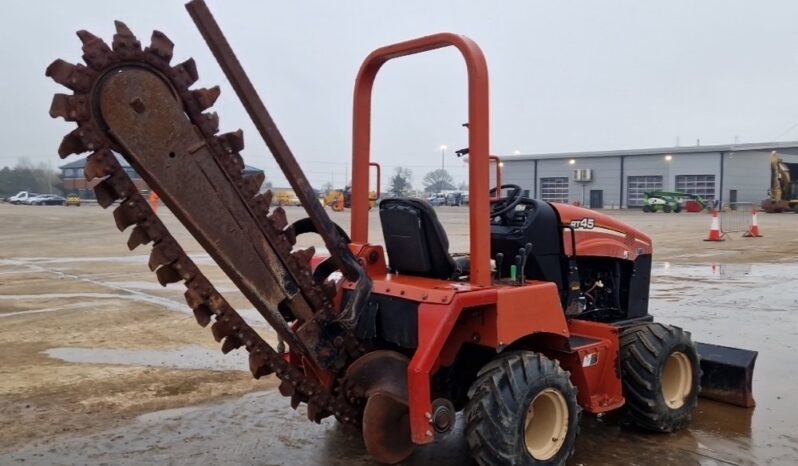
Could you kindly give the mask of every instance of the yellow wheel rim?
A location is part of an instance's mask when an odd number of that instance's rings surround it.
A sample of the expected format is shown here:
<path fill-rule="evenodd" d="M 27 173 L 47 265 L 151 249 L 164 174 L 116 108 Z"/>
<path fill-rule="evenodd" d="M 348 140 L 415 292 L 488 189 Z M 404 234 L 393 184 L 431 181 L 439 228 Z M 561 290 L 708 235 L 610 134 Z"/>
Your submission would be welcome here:
<path fill-rule="evenodd" d="M 671 409 L 680 409 L 684 404 L 691 391 L 693 379 L 692 367 L 689 358 L 683 352 L 674 352 L 668 357 L 663 371 L 661 387 L 664 400 L 667 406 Z"/>
<path fill-rule="evenodd" d="M 559 452 L 565 441 L 569 422 L 569 412 L 565 398 L 559 390 L 552 388 L 547 388 L 540 392 L 533 400 L 528 407 L 525 422 L 524 440 L 528 453 L 537 460 L 545 461 L 553 457 Z"/>

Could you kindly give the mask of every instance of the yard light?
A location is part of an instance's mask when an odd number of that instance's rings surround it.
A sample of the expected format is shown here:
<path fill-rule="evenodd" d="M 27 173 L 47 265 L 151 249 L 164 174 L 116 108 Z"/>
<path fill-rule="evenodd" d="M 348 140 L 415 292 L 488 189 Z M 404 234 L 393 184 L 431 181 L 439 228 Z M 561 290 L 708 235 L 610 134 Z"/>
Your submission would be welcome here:
<path fill-rule="evenodd" d="M 570 164 L 568 165 L 573 165 L 577 162 L 576 161 L 575 159 L 570 159 L 568 163 Z"/>
<path fill-rule="evenodd" d="M 673 159 L 672 155 L 668 154 L 669 155 L 665 155 L 665 160 L 669 162 Z"/>
<path fill-rule="evenodd" d="M 513 154 L 516 155 L 520 155 L 521 153 L 521 151 L 517 149 L 515 150 L 514 150 Z"/>

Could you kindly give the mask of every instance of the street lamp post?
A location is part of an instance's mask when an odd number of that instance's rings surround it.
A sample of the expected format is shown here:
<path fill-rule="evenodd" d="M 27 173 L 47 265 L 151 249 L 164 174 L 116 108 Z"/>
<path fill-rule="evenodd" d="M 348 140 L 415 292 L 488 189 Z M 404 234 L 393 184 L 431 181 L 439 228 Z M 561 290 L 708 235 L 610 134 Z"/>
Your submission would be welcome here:
<path fill-rule="evenodd" d="M 441 169 L 444 170 L 444 163 L 445 155 L 445 151 L 447 148 L 447 146 L 446 145 L 442 145 L 440 146 L 441 152 Z"/>

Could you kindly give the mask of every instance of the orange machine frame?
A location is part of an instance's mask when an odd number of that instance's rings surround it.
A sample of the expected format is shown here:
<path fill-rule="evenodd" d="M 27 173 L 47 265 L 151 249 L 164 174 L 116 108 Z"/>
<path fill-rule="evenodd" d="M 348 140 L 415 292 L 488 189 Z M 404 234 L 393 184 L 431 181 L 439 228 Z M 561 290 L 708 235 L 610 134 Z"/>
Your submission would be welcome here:
<path fill-rule="evenodd" d="M 588 412 L 602 412 L 617 408 L 624 403 L 616 364 L 618 345 L 617 329 L 610 325 L 566 319 L 555 283 L 530 280 L 519 286 L 493 282 L 490 258 L 490 179 L 489 172 L 491 159 L 497 163 L 496 185 L 501 186 L 500 158 L 489 155 L 488 71 L 485 59 L 477 44 L 465 37 L 449 33 L 440 33 L 376 49 L 366 58 L 359 71 L 354 90 L 351 223 L 351 250 L 359 259 L 373 283 L 372 293 L 395 296 L 418 303 L 418 345 L 408 367 L 408 398 L 412 442 L 423 445 L 434 441 L 435 434 L 430 424 L 432 411 L 431 378 L 440 367 L 451 365 L 464 344 L 472 343 L 502 351 L 508 348 L 534 348 L 557 360 L 573 374 L 572 378 L 579 388 L 579 402 Z M 368 243 L 368 206 L 372 91 L 377 72 L 390 59 L 441 48 L 454 45 L 462 54 L 467 65 L 469 106 L 468 139 L 469 155 L 470 283 L 458 282 L 388 273 L 383 247 Z M 572 349 L 567 340 L 572 335 L 590 337 L 591 342 Z M 353 289 L 355 284 L 344 279 L 343 289 Z M 616 238 L 605 238 L 617 243 Z"/>

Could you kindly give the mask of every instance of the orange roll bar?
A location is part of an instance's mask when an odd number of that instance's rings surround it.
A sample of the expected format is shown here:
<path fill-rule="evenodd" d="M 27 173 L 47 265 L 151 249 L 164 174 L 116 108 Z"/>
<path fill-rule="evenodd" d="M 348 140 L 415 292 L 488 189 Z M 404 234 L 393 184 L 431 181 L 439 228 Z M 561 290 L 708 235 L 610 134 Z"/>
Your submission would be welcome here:
<path fill-rule="evenodd" d="M 371 101 L 373 86 L 377 73 L 384 63 L 392 59 L 450 46 L 456 47 L 462 54 L 467 67 L 469 108 L 468 114 L 470 241 L 471 270 L 470 281 L 473 286 L 491 286 L 489 211 L 489 89 L 487 65 L 483 53 L 476 43 L 466 37 L 450 33 L 439 33 L 379 48 L 370 54 L 362 64 L 355 83 L 353 109 L 353 151 L 352 160 L 353 172 L 352 195 L 351 236 L 354 243 L 368 243 L 368 203 L 371 121 Z"/>

